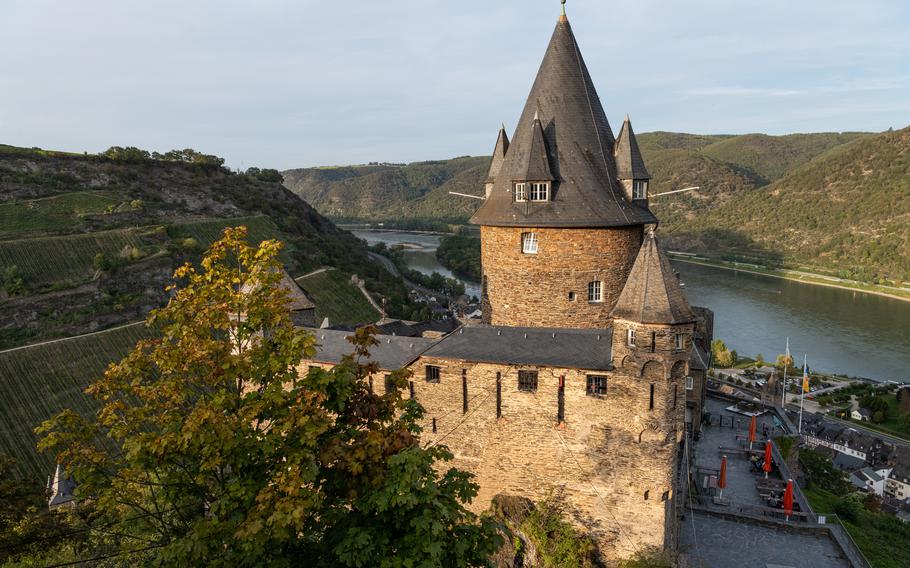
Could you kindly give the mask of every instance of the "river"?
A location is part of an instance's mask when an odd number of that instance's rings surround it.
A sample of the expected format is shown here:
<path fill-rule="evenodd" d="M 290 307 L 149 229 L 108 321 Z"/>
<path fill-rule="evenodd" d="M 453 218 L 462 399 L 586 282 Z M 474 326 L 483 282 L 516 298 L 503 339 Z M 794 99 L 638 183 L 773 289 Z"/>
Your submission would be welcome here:
<path fill-rule="evenodd" d="M 791 353 L 800 365 L 804 353 L 808 355 L 809 366 L 818 370 L 881 380 L 910 380 L 910 302 L 846 290 L 807 284 L 765 276 L 673 261 L 674 267 L 680 272 L 690 303 L 711 308 L 715 314 L 715 336 L 743 355 L 761 354 L 770 362 L 785 350 L 786 337 L 790 338 Z M 435 271 L 450 277 L 455 276 L 437 262 L 435 253 L 440 237 L 432 234 L 391 231 L 354 230 L 354 234 L 372 244 L 381 241 L 390 245 L 403 244 L 408 247 L 406 257 L 411 267 L 428 274 Z M 464 281 L 470 295 L 479 295 L 479 283 Z"/>

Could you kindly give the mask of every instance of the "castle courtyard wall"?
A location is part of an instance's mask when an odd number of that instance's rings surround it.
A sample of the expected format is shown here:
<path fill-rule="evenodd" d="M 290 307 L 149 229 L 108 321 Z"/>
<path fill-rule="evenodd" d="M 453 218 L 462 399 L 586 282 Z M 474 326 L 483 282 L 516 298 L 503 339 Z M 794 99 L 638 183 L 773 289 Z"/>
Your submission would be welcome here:
<path fill-rule="evenodd" d="M 572 518 L 595 536 L 607 560 L 625 557 L 646 546 L 676 547 L 676 520 L 674 482 L 676 478 L 677 438 L 686 397 L 677 390 L 675 404 L 669 377 L 656 382 L 654 409 L 650 407 L 650 382 L 618 373 L 541 367 L 523 367 L 422 357 L 412 365 L 415 397 L 426 410 L 422 442 L 446 444 L 456 456 L 449 465 L 475 473 L 480 490 L 470 508 L 479 512 L 487 509 L 496 494 L 522 495 L 538 502 L 552 495 L 563 502 Z M 607 394 L 600 397 L 586 395 L 586 377 L 591 374 L 608 376 Z M 537 392 L 523 392 L 518 389 L 518 370 L 538 370 Z M 564 376 L 564 423 L 557 423 L 559 376 Z M 426 365 L 440 366 L 440 383 L 426 382 Z M 496 415 L 496 375 L 498 371 L 501 384 L 501 418 Z M 463 412 L 463 372 L 467 383 L 467 413 Z"/>

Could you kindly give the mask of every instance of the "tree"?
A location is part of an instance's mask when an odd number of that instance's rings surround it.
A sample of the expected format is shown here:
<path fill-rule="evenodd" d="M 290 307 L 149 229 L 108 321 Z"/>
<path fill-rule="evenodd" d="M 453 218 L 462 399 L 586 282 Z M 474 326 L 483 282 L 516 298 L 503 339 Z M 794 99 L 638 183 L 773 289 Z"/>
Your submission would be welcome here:
<path fill-rule="evenodd" d="M 755 359 L 755 363 L 757 367 L 761 367 L 765 365 L 765 361 L 763 355 L 760 353 L 756 355 Z"/>
<path fill-rule="evenodd" d="M 779 369 L 783 371 L 785 369 L 788 374 L 792 376 L 795 372 L 795 369 L 793 365 L 794 361 L 792 356 L 783 354 L 777 356 L 775 366 Z"/>
<path fill-rule="evenodd" d="M 257 249 L 245 243 L 246 229 L 230 229 L 207 251 L 199 270 L 187 264 L 177 269 L 169 305 L 150 314 L 148 324 L 160 330 L 160 338 L 144 341 L 87 390 L 102 406 L 91 420 L 67 410 L 40 427 L 41 448 L 53 450 L 79 483 L 79 496 L 90 496 L 102 520 L 117 524 L 119 537 L 105 538 L 118 553 L 133 551 L 141 541 L 148 562 L 178 565 L 447 566 L 485 565 L 500 540 L 490 519 L 473 515 L 465 506 L 478 492 L 468 473 L 439 467 L 453 456 L 444 446 L 421 447 L 418 422 L 424 410 L 415 401 L 402 399 L 399 388 L 382 395 L 374 394 L 367 379 L 380 371 L 375 363 L 362 363 L 375 341 L 375 328 L 361 328 L 351 337 L 353 354 L 331 370 L 312 368 L 302 377 L 297 369 L 302 357 L 314 355 L 315 337 L 292 326 L 280 279 L 279 242 L 266 240 Z M 405 370 L 392 373 L 393 384 L 404 388 L 409 372 Z"/>

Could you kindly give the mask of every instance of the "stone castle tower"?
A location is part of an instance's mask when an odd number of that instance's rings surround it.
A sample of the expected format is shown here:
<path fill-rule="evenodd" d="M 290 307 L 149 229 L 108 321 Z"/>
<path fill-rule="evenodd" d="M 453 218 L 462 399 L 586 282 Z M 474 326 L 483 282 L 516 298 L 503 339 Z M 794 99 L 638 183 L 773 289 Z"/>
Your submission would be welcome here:
<path fill-rule="evenodd" d="M 657 223 L 647 204 L 647 173 L 628 119 L 616 141 L 566 16 L 560 17 L 510 144 L 504 129 L 500 130 L 485 188 L 487 197 L 470 222 L 481 226 L 484 323 L 511 326 L 589 328 L 610 326 L 612 312 L 640 247 L 645 225 Z"/>

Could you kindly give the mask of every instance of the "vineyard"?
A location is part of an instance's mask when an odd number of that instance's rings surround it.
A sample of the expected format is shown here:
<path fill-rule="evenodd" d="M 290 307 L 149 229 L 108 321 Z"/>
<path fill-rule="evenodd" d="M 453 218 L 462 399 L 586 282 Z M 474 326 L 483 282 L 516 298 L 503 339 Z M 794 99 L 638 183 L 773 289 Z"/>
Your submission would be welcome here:
<path fill-rule="evenodd" d="M 283 241 L 285 246 L 280 256 L 287 265 L 289 258 L 289 254 L 293 249 L 274 222 L 268 216 L 251 216 L 226 219 L 216 219 L 171 225 L 167 230 L 172 237 L 190 237 L 196 240 L 201 246 L 206 247 L 221 237 L 224 228 L 229 227 L 246 226 L 248 230 L 248 241 L 252 244 L 258 245 L 262 241 L 270 239 L 278 239 Z"/>
<path fill-rule="evenodd" d="M 0 266 L 6 267 L 15 266 L 19 275 L 23 278 L 29 287 L 87 279 L 93 274 L 95 258 L 98 253 L 111 257 L 117 257 L 125 247 L 139 247 L 141 243 L 137 234 L 133 231 L 125 229 L 59 237 L 46 237 L 5 241 L 0 241 Z"/>
<path fill-rule="evenodd" d="M 0 204 L 0 238 L 20 236 L 24 233 L 38 231 L 48 231 L 73 230 L 79 223 L 82 215 L 100 214 L 122 203 L 126 197 L 118 193 L 96 191 L 92 192 L 85 191 L 67 193 L 51 197 L 10 203 Z"/>
<path fill-rule="evenodd" d="M 124 357 L 138 340 L 149 337 L 151 332 L 141 323 L 98 333 L 0 352 L 0 452 L 10 455 L 17 461 L 20 474 L 43 482 L 53 469 L 54 456 L 38 454 L 36 449 L 37 439 L 33 429 L 65 408 L 69 408 L 83 414 L 91 413 L 95 407 L 94 403 L 83 391 L 91 382 L 100 377 L 109 364 Z"/>
<path fill-rule="evenodd" d="M 330 269 L 295 280 L 316 305 L 317 316 L 320 321 L 327 316 L 332 325 L 349 325 L 376 322 L 382 316 L 369 302 L 358 287 L 351 282 L 350 276 L 336 269 Z"/>

